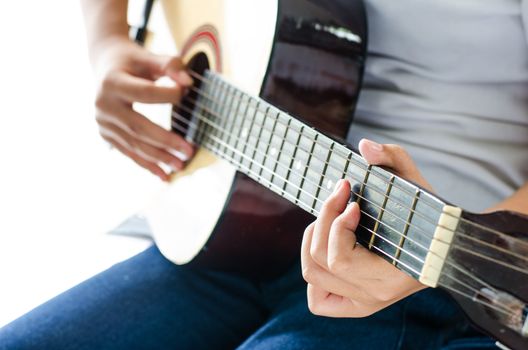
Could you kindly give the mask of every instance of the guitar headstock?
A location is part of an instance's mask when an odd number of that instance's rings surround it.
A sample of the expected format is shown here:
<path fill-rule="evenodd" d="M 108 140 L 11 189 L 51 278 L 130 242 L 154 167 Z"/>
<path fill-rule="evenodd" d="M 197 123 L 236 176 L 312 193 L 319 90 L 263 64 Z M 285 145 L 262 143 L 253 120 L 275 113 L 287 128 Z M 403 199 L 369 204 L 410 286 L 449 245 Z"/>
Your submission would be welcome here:
<path fill-rule="evenodd" d="M 511 349 L 528 349 L 528 217 L 518 213 L 502 211 L 485 214 L 477 214 L 463 212 L 446 260 L 440 281 L 439 286 L 449 292 L 476 326 L 486 332 Z"/>

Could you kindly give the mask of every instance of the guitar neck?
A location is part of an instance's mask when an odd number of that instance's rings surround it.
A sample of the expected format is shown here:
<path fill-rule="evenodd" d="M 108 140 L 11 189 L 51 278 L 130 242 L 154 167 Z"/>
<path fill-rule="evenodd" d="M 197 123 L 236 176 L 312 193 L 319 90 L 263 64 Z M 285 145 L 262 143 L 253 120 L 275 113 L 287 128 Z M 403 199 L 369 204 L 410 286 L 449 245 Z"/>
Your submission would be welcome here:
<path fill-rule="evenodd" d="M 202 79 L 199 92 L 184 102 L 180 114 L 189 114 L 190 122 L 176 121 L 176 126 L 190 139 L 230 162 L 249 177 L 316 216 L 338 181 L 343 178 L 350 182 L 352 189 L 350 201 L 358 201 L 363 215 L 356 233 L 359 242 L 369 249 L 377 253 L 403 271 L 424 283 L 433 287 L 437 285 L 461 211 L 455 208 L 416 186 L 381 168 L 368 165 L 360 155 L 261 99 L 249 95 L 239 90 L 214 73 L 207 71 Z"/>

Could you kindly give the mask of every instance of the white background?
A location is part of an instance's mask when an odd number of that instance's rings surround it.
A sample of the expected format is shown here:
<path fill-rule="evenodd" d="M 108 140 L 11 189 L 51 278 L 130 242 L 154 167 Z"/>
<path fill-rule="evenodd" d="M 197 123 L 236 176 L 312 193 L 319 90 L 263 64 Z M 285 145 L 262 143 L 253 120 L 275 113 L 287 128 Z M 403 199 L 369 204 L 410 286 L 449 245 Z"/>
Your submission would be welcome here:
<path fill-rule="evenodd" d="M 0 6 L 0 31 L 2 39 L 0 51 L 0 327 L 57 294 L 115 263 L 144 249 L 149 243 L 136 239 L 109 236 L 104 233 L 140 208 L 145 199 L 158 184 L 158 180 L 126 159 L 111 151 L 98 135 L 93 109 L 94 84 L 87 56 L 84 28 L 78 0 L 59 0 L 49 1 L 26 0 L 22 1 L 4 1 Z"/>

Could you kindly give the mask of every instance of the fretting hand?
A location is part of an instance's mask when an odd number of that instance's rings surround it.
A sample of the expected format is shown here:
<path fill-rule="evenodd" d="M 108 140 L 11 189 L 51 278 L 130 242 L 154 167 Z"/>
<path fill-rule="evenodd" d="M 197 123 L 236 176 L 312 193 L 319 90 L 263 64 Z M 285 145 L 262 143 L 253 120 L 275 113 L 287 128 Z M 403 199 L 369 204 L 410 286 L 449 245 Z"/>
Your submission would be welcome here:
<path fill-rule="evenodd" d="M 141 166 L 165 181 L 169 180 L 169 175 L 160 167 L 160 163 L 165 164 L 175 171 L 182 170 L 185 158 L 190 158 L 193 154 L 193 146 L 178 135 L 167 130 L 152 122 L 144 116 L 132 109 L 132 104 L 136 102 L 151 103 L 178 103 L 185 90 L 192 82 L 190 76 L 183 70 L 182 63 L 178 58 L 154 55 L 146 50 L 127 39 L 118 39 L 107 43 L 105 47 L 99 51 L 104 52 L 94 63 L 99 82 L 96 100 L 96 119 L 98 123 L 101 136 L 124 154 Z M 167 76 L 174 81 L 173 87 L 155 85 L 155 81 L 163 76 Z"/>
<path fill-rule="evenodd" d="M 331 196 L 326 200 L 316 221 L 306 228 L 302 246 L 302 265 L 303 275 L 308 284 L 308 304 L 311 311 L 318 315 L 337 317 L 366 317 L 411 294 L 425 288 L 423 284 L 402 272 L 382 258 L 360 245 L 356 245 L 356 237 L 354 233 L 360 218 L 359 206 L 355 202 L 347 206 L 351 191 L 349 181 L 341 180 Z M 362 140 L 359 145 L 359 151 L 369 164 L 382 166 L 388 168 L 397 175 L 430 190 L 432 188 L 423 177 L 410 157 L 401 147 L 394 145 L 380 145 L 368 140 Z"/>

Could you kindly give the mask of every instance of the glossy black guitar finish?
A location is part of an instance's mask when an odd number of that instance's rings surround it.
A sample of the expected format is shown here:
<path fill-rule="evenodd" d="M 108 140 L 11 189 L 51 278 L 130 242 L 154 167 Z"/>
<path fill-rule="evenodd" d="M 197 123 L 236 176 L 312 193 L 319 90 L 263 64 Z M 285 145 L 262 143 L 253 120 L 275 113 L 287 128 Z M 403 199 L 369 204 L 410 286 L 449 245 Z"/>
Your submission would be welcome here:
<path fill-rule="evenodd" d="M 463 309 L 468 316 L 478 327 L 497 338 L 505 345 L 514 349 L 528 349 L 528 338 L 519 333 L 526 332 L 528 308 L 525 304 L 528 299 L 528 217 L 517 213 L 509 212 L 498 212 L 486 214 L 476 214 L 464 212 L 456 237 L 452 244 L 448 261 L 457 265 L 457 270 L 449 262 L 444 269 L 443 283 L 451 289 L 446 289 Z M 468 271 L 479 279 L 470 278 L 464 271 Z"/>
<path fill-rule="evenodd" d="M 367 33 L 364 10 L 362 1 L 280 0 L 274 44 L 264 85 L 261 91 L 261 98 L 337 139 L 344 139 L 352 121 L 353 110 L 359 93 L 365 58 Z M 192 264 L 237 271 L 256 276 L 271 276 L 282 271 L 299 256 L 300 246 L 304 230 L 314 217 L 287 200 L 263 187 L 242 173 L 238 173 L 232 188 L 230 200 L 226 205 L 224 212 L 202 253 L 196 257 Z M 332 31 L 345 29 L 354 34 L 355 41 L 337 36 Z"/>

